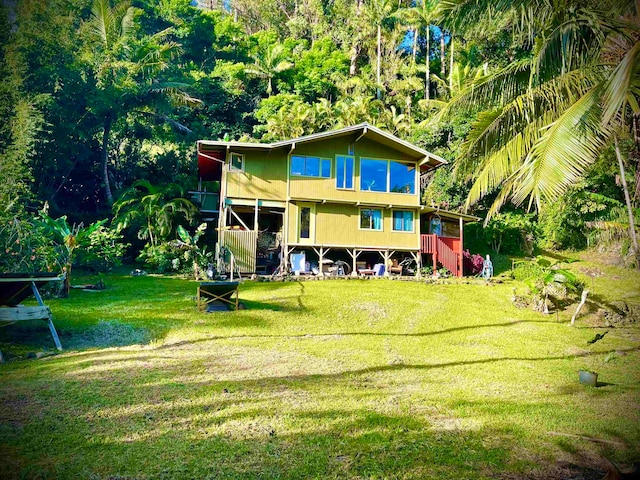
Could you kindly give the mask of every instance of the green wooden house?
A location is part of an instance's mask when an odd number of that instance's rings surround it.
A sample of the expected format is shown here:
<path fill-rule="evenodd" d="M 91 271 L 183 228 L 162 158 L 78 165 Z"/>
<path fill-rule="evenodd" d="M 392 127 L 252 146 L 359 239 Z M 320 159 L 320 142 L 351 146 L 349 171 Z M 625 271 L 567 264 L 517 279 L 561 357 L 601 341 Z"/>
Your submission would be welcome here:
<path fill-rule="evenodd" d="M 270 144 L 200 140 L 197 144 L 200 181 L 198 190 L 193 194 L 206 218 L 217 224 L 219 244 L 228 247 L 243 272 L 268 273 L 282 261 L 289 262 L 293 254 L 304 253 L 308 264 L 295 268 L 323 272 L 332 260 L 346 260 L 352 272 L 368 272 L 379 262 L 388 267 L 403 257 L 412 256 L 419 266 L 424 262 L 445 267 L 456 275 L 462 275 L 462 222 L 476 220 L 472 217 L 420 205 L 420 175 L 447 162 L 443 159 L 364 122 L 362 124 Z"/>

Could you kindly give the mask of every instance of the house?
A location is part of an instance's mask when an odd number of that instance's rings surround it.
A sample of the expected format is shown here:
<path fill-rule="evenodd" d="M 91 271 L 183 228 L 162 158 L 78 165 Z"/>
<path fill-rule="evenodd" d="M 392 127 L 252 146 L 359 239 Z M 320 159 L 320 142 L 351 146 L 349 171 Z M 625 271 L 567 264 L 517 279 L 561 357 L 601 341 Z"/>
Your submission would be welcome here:
<path fill-rule="evenodd" d="M 194 196 L 207 220 L 216 223 L 219 234 L 218 243 L 229 248 L 242 272 L 270 273 L 282 260 L 289 262 L 294 254 L 304 253 L 307 264 L 295 268 L 302 270 L 324 271 L 328 261 L 344 260 L 353 273 L 359 268 L 370 269 L 376 264 L 391 265 L 394 260 L 409 256 L 419 264 L 442 265 L 458 276 L 462 276 L 463 223 L 477 218 L 420 205 L 420 176 L 447 162 L 443 159 L 364 122 L 363 124 L 272 143 L 254 143 L 199 140 L 197 146 L 200 181 Z"/>

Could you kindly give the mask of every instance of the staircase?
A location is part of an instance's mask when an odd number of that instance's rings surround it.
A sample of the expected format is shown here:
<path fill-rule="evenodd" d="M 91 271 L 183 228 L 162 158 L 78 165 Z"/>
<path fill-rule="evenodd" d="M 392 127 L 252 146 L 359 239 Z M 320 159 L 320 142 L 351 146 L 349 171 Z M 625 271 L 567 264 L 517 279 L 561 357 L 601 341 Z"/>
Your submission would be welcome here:
<path fill-rule="evenodd" d="M 459 258 L 460 254 L 454 250 L 442 240 L 440 236 L 433 234 L 421 235 L 421 252 L 424 254 L 430 254 L 433 256 L 435 263 L 441 265 L 448 270 L 455 276 L 462 276 L 459 266 Z"/>

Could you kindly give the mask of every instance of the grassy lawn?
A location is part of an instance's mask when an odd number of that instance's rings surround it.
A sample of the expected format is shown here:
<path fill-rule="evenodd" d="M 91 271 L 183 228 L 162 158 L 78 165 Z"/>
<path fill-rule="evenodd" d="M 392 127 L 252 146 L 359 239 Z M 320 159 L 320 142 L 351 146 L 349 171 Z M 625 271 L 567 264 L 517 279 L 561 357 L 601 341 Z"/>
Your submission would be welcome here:
<path fill-rule="evenodd" d="M 96 293 L 73 291 L 70 300 L 49 300 L 66 352 L 37 360 L 14 360 L 0 366 L 0 478 L 437 478 L 441 479 L 532 478 L 600 478 L 604 469 L 600 455 L 624 466 L 638 459 L 640 444 L 640 325 L 601 329 L 596 326 L 596 304 L 572 328 L 566 325 L 574 309 L 548 317 L 510 304 L 513 288 L 525 289 L 518 281 L 492 285 L 457 283 L 438 285 L 384 280 L 269 283 L 244 283 L 240 289 L 246 311 L 201 314 L 194 308 L 195 282 L 167 277 L 132 277 L 113 275 L 106 278 L 108 290 Z M 586 279 L 601 306 L 620 299 L 639 302 L 640 274 L 598 264 L 603 275 Z M 53 346 L 45 326 L 35 323 L 0 328 L 0 350 L 11 355 Z M 602 387 L 580 386 L 577 372 L 584 367 L 599 372 Z M 587 256 L 571 268 L 580 273 L 596 267 Z M 608 331 L 602 340 L 588 344 L 595 334 Z"/>

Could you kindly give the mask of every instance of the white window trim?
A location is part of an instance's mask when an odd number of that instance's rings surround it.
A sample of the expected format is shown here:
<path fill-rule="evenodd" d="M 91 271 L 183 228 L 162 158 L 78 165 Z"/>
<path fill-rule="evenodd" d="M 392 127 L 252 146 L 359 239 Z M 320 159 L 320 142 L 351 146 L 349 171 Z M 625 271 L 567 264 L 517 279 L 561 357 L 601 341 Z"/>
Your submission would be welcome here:
<path fill-rule="evenodd" d="M 355 186 L 356 180 L 355 182 L 356 177 L 355 172 L 356 165 L 355 164 L 355 156 L 351 155 L 337 154 L 335 156 L 335 170 L 336 188 L 337 190 L 352 191 L 356 190 Z M 351 175 L 352 181 L 352 188 L 343 187 L 339 187 L 337 184 L 338 172 L 338 157 L 351 158 L 353 160 L 352 177 Z M 346 181 L 346 161 L 345 164 L 345 168 L 343 173 L 345 173 L 344 177 Z"/>
<path fill-rule="evenodd" d="M 384 213 L 384 209 L 376 207 L 360 207 L 357 219 L 358 223 L 358 229 L 363 231 L 374 232 L 384 232 L 384 222 L 385 218 Z M 361 220 L 362 210 L 379 210 L 381 213 L 381 229 L 367 228 L 363 228 L 361 225 Z"/>
<path fill-rule="evenodd" d="M 403 209 L 397 208 L 399 209 L 392 209 L 391 220 L 391 227 L 393 232 L 402 233 L 415 233 L 415 223 L 416 225 L 415 213 L 413 210 L 407 209 Z M 412 214 L 412 230 L 399 230 L 395 229 L 394 214 L 396 212 L 411 212 Z"/>
<path fill-rule="evenodd" d="M 333 163 L 331 158 L 311 155 L 300 155 L 294 154 L 290 156 L 289 173 L 290 178 L 303 178 L 326 179 L 324 180 L 333 178 Z M 292 160 L 295 155 L 295 157 L 312 158 L 320 158 L 320 164 L 319 169 L 320 175 L 317 176 L 301 174 L 295 174 L 291 173 Z M 328 177 L 322 176 L 322 163 L 323 159 L 329 161 L 330 169 Z"/>
<path fill-rule="evenodd" d="M 414 165 L 409 161 L 389 159 L 361 156 L 359 159 L 359 178 L 360 180 L 359 191 L 365 192 L 384 193 L 407 196 L 408 195 L 418 195 L 419 190 L 419 178 L 418 171 L 419 167 L 415 163 L 414 176 L 414 193 L 394 192 L 390 192 L 390 162 L 395 162 Z M 366 160 L 383 161 L 387 162 L 386 189 L 385 191 L 366 190 L 361 188 L 362 178 L 362 159 Z M 354 176 L 355 178 L 355 171 Z"/>
<path fill-rule="evenodd" d="M 229 171 L 232 172 L 244 172 L 245 170 L 245 164 L 244 155 L 239 153 L 231 152 L 230 151 L 229 158 Z M 233 166 L 233 156 L 237 156 L 240 157 L 241 163 L 241 168 L 239 169 Z"/>

